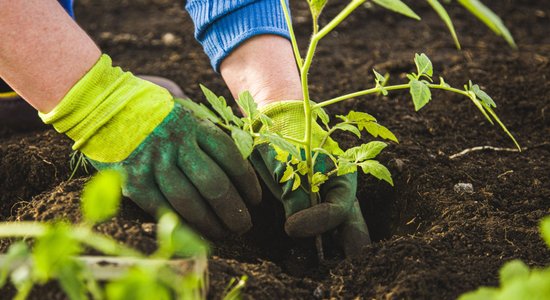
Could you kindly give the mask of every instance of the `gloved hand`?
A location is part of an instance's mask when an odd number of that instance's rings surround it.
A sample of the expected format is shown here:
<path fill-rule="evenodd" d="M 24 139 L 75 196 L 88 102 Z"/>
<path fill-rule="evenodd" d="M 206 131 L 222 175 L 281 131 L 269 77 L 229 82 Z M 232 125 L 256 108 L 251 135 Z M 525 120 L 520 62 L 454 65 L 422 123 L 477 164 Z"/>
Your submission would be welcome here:
<path fill-rule="evenodd" d="M 359 204 L 356 198 L 357 178 L 356 173 L 331 178 L 320 187 L 321 204 L 311 207 L 309 196 L 303 188 L 292 191 L 293 180 L 280 184 L 280 180 L 283 176 L 286 166 L 275 158 L 277 154 L 269 145 L 260 145 L 251 156 L 251 160 L 254 167 L 276 198 L 282 202 L 286 215 L 285 230 L 290 237 L 312 237 L 333 230 L 336 237 L 347 256 L 355 255 L 366 245 L 370 244 L 370 239 L 367 227 L 360 210 Z M 266 105 L 260 112 L 271 118 L 273 124 L 269 130 L 297 139 L 302 139 L 305 131 L 304 111 L 302 101 L 282 101 Z M 315 171 L 320 171 L 325 173 L 334 167 L 332 161 L 325 155 L 319 155 L 314 166 Z M 326 133 L 315 121 L 312 125 L 312 137 L 315 147 L 320 146 L 322 140 Z M 324 145 L 325 149 L 332 152 L 342 152 L 335 141 L 329 138 Z"/>
<path fill-rule="evenodd" d="M 244 233 L 253 225 L 246 204 L 257 204 L 261 199 L 261 189 L 252 167 L 241 155 L 231 138 L 211 123 L 196 119 L 192 113 L 173 101 L 173 97 L 165 89 L 112 66 L 110 57 L 103 55 L 90 71 L 77 83 L 51 112 L 40 115 L 45 123 L 53 124 L 57 131 L 66 134 L 75 141 L 73 148 L 83 152 L 97 169 L 117 169 L 125 176 L 123 193 L 148 212 L 154 215 L 161 209 L 170 208 L 179 213 L 185 221 L 209 237 L 220 238 L 229 230 L 238 233 Z"/>

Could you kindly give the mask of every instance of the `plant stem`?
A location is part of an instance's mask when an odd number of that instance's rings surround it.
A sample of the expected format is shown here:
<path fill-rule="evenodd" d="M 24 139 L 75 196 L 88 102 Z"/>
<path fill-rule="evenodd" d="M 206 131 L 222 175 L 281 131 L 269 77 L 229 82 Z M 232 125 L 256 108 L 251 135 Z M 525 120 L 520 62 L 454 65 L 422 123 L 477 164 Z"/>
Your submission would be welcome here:
<path fill-rule="evenodd" d="M 280 0 L 281 5 L 284 13 L 285 19 L 287 26 L 288 27 L 295 58 L 298 68 L 302 68 L 303 63 L 297 42 L 294 32 L 291 18 L 288 7 L 287 8 L 286 0 Z"/>
<path fill-rule="evenodd" d="M 346 18 L 359 6 L 365 2 L 367 0 L 353 0 L 332 20 L 326 25 L 319 32 L 314 34 L 314 38 L 318 40 L 322 39 L 325 36 L 337 26 Z"/>
<path fill-rule="evenodd" d="M 397 90 L 410 89 L 410 84 L 400 84 L 402 85 L 397 85 L 382 87 L 368 89 L 348 94 L 331 99 L 313 105 L 313 108 L 320 108 L 340 102 L 348 99 L 366 95 L 379 93 L 385 90 L 390 91 Z M 439 89 L 461 94 L 469 98 L 470 98 L 469 94 L 466 91 L 450 87 L 437 84 L 428 84 L 429 89 Z"/>

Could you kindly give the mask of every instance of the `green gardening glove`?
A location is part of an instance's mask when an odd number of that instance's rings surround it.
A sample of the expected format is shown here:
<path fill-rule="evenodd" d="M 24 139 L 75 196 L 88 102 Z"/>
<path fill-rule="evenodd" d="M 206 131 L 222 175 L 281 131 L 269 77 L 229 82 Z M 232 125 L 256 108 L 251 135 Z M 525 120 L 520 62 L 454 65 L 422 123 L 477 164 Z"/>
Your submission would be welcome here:
<path fill-rule="evenodd" d="M 285 230 L 290 237 L 312 237 L 332 230 L 347 256 L 355 255 L 366 245 L 370 244 L 370 239 L 367 227 L 360 210 L 359 204 L 356 198 L 357 180 L 356 173 L 331 178 L 320 187 L 321 204 L 311 207 L 309 195 L 302 188 L 292 191 L 293 179 L 282 184 L 279 183 L 286 168 L 285 164 L 276 159 L 277 153 L 269 145 L 261 145 L 250 157 L 255 169 L 277 199 L 282 202 L 286 215 Z M 302 139 L 305 131 L 305 120 L 302 101 L 282 101 L 269 104 L 261 109 L 261 113 L 269 116 L 274 124 L 270 126 L 270 130 L 296 139 Z M 332 161 L 325 155 L 320 155 L 316 161 L 315 170 L 325 173 L 334 167 Z M 312 132 L 314 148 L 319 147 L 326 133 L 317 123 L 313 123 Z M 322 147 L 333 153 L 342 152 L 335 141 L 329 138 Z"/>
<path fill-rule="evenodd" d="M 162 209 L 169 208 L 179 213 L 184 220 L 201 232 L 212 238 L 221 238 L 229 231 L 243 234 L 253 226 L 246 204 L 257 204 L 261 198 L 261 189 L 252 167 L 241 155 L 231 138 L 211 123 L 199 120 L 190 112 L 174 102 L 173 97 L 165 89 L 112 66 L 110 58 L 104 54 L 88 73 L 77 83 L 51 112 L 40 115 L 45 123 L 51 124 L 60 132 L 66 134 L 75 141 L 73 149 L 83 152 L 97 169 L 118 169 L 124 176 L 123 193 L 148 212 L 155 215 Z"/>

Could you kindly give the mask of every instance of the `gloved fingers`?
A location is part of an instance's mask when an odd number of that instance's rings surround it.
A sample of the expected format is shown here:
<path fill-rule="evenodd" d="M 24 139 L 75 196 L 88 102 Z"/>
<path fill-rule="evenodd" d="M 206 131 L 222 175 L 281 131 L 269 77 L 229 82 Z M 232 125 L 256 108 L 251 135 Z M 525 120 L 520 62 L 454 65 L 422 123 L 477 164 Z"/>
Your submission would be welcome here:
<path fill-rule="evenodd" d="M 169 165 L 157 168 L 156 173 L 157 182 L 163 195 L 171 205 L 176 212 L 188 223 L 200 232 L 211 238 L 217 239 L 221 239 L 226 233 L 222 225 L 198 191 L 178 168 L 174 162 Z"/>
<path fill-rule="evenodd" d="M 200 148 L 206 153 L 220 166 L 230 179 L 239 192 L 243 199 L 249 204 L 256 205 L 261 202 L 261 187 L 254 171 L 254 170 L 248 161 L 244 159 L 236 147 L 234 141 L 226 134 L 217 127 L 210 123 L 203 122 L 198 126 L 197 135 L 197 140 Z"/>
<path fill-rule="evenodd" d="M 274 180 L 273 175 L 267 167 L 265 162 L 259 150 L 255 149 L 252 153 L 249 159 L 253 166 L 256 171 L 262 180 L 267 186 L 271 192 L 277 199 L 281 199 L 282 190 L 280 184 Z"/>
<path fill-rule="evenodd" d="M 251 218 L 247 208 L 244 202 L 234 186 L 225 173 L 212 159 L 199 149 L 191 151 L 181 148 L 178 152 L 178 166 L 205 200 L 207 201 L 214 212 L 231 231 L 238 233 L 243 233 L 249 230 L 252 225 Z"/>
<path fill-rule="evenodd" d="M 130 176 L 127 177 L 122 190 L 124 196 L 128 197 L 135 203 L 150 215 L 158 217 L 158 212 L 167 209 L 171 209 L 169 202 L 164 197 L 154 180 L 151 176 Z"/>
<path fill-rule="evenodd" d="M 326 202 L 328 203 L 322 203 L 306 209 L 301 210 L 287 218 L 285 225 L 285 230 L 288 235 L 292 237 L 310 237 L 325 233 L 330 230 L 334 229 L 345 221 L 348 216 L 349 211 L 344 209 L 341 206 Z"/>
<path fill-rule="evenodd" d="M 359 255 L 365 246 L 370 245 L 371 241 L 367 226 L 360 209 L 359 203 L 356 199 L 355 201 L 348 219 L 338 228 L 337 238 L 347 257 Z"/>
<path fill-rule="evenodd" d="M 355 200 L 356 188 L 356 174 L 350 174 L 333 178 L 328 181 L 321 187 L 322 203 L 313 207 L 301 210 L 289 217 L 285 224 L 285 230 L 290 236 L 297 237 L 303 237 L 314 236 L 336 228 L 343 223 L 347 219 Z"/>

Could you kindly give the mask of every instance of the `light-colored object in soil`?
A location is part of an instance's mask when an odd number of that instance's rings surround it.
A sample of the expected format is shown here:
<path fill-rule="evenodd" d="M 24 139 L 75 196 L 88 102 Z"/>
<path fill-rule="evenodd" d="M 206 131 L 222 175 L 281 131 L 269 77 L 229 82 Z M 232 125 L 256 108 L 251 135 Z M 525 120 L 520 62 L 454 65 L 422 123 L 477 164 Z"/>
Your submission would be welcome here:
<path fill-rule="evenodd" d="M 456 183 L 453 188 L 456 193 L 461 194 L 472 194 L 474 193 L 474 189 L 472 184 L 470 183 Z"/>

